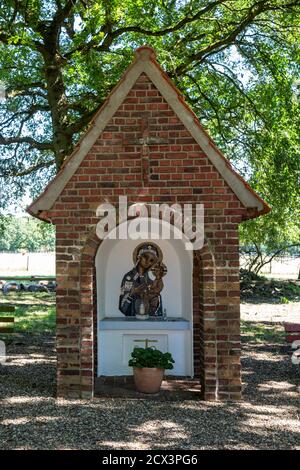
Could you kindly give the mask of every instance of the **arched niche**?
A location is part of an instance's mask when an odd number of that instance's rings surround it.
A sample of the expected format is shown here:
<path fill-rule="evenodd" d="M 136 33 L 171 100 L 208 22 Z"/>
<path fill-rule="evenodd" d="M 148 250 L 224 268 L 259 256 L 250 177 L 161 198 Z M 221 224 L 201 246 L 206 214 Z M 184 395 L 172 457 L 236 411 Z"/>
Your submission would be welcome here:
<path fill-rule="evenodd" d="M 141 224 L 138 239 L 119 239 L 118 234 L 111 232 L 109 238 L 104 239 L 99 247 L 95 258 L 96 270 L 98 322 L 98 375 L 132 375 L 132 370 L 128 366 L 128 360 L 134 347 L 146 342 L 165 352 L 169 352 L 173 355 L 175 362 L 174 368 L 168 373 L 178 376 L 193 376 L 193 354 L 192 275 L 193 259 L 191 251 L 186 250 L 186 241 L 179 230 L 163 221 L 151 219 L 153 232 L 158 235 L 164 229 L 164 235 L 170 229 L 170 239 L 157 239 L 141 228 L 146 226 Z M 119 310 L 119 298 L 121 282 L 124 275 L 134 267 L 133 255 L 134 249 L 143 241 L 148 241 L 157 244 L 162 251 L 164 264 L 168 267 L 168 273 L 163 277 L 164 287 L 161 293 L 163 308 L 167 310 L 167 320 L 157 318 L 154 323 L 151 318 L 145 321 L 137 320 L 133 317 L 125 317 Z M 125 228 L 120 225 L 119 230 Z M 146 219 L 148 225 L 149 219 Z"/>
<path fill-rule="evenodd" d="M 104 239 L 100 245 L 95 259 L 97 288 L 97 301 L 98 321 L 106 317 L 124 317 L 118 308 L 121 282 L 124 275 L 133 268 L 134 264 L 132 255 L 136 246 L 145 241 L 150 240 L 159 246 L 163 254 L 163 261 L 168 269 L 167 275 L 163 278 L 164 288 L 161 294 L 163 306 L 166 309 L 168 317 L 183 318 L 192 322 L 192 268 L 193 264 L 192 251 L 186 250 L 186 245 L 187 241 L 182 233 L 177 228 L 172 225 L 166 226 L 167 222 L 157 220 L 152 227 L 161 230 L 157 233 L 162 233 L 163 229 L 170 228 L 170 239 L 150 239 L 147 232 L 140 231 L 140 238 L 136 240 L 128 239 L 124 240 L 108 238 Z M 111 237 L 117 236 L 117 231 L 124 228 L 122 223 L 119 227 L 110 233 Z"/>

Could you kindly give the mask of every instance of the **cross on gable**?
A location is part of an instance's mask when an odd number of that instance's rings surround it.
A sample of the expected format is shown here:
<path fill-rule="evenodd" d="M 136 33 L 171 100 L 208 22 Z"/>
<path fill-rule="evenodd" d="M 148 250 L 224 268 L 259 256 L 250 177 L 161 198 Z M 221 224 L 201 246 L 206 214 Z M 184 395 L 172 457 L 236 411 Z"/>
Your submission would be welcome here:
<path fill-rule="evenodd" d="M 147 118 L 141 118 L 141 131 L 142 137 L 135 139 L 130 139 L 124 140 L 124 144 L 131 145 L 137 145 L 142 146 L 141 153 L 141 166 L 142 180 L 144 184 L 148 184 L 149 182 L 150 171 L 149 146 L 154 145 L 158 145 L 167 144 L 169 140 L 156 136 L 150 136 L 149 126 L 149 122 Z"/>

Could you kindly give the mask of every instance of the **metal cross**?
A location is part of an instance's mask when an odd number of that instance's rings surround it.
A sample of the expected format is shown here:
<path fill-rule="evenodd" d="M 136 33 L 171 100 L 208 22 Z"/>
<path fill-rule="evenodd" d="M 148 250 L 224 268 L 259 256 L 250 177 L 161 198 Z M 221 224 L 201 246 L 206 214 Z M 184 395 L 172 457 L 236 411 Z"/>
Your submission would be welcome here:
<path fill-rule="evenodd" d="M 160 137 L 153 137 L 149 136 L 149 123 L 147 118 L 141 118 L 141 127 L 142 137 L 138 139 L 134 139 L 126 140 L 125 143 L 129 145 L 138 145 L 142 146 L 141 157 L 141 165 L 142 179 L 145 185 L 149 183 L 150 170 L 149 153 L 149 145 L 159 145 L 168 143 L 168 140 L 164 139 Z"/>
<path fill-rule="evenodd" d="M 136 342 L 140 342 L 145 343 L 145 348 L 148 348 L 150 342 L 151 343 L 155 343 L 159 341 L 157 340 L 151 340 L 147 338 L 146 339 L 136 340 L 133 341 Z"/>

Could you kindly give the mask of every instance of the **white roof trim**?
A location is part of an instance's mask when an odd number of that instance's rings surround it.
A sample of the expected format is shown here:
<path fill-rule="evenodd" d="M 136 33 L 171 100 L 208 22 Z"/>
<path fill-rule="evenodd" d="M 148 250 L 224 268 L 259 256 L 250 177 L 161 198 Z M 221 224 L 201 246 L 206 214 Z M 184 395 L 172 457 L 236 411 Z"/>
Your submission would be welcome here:
<path fill-rule="evenodd" d="M 152 50 L 146 47 L 137 51 L 137 59 L 127 70 L 124 77 L 112 92 L 103 106 L 98 112 L 86 132 L 61 170 L 47 187 L 42 195 L 34 201 L 28 209 L 30 213 L 37 215 L 41 211 L 46 211 L 50 209 L 80 165 L 86 155 L 99 137 L 126 97 L 141 73 L 145 73 L 150 79 L 187 129 L 206 154 L 214 166 L 245 207 L 256 208 L 260 211 L 265 207 L 262 200 L 246 187 L 243 182 L 215 149 L 212 141 L 201 127 L 196 124 L 194 115 L 181 101 L 177 92 L 163 75 L 158 65 L 151 60 Z"/>

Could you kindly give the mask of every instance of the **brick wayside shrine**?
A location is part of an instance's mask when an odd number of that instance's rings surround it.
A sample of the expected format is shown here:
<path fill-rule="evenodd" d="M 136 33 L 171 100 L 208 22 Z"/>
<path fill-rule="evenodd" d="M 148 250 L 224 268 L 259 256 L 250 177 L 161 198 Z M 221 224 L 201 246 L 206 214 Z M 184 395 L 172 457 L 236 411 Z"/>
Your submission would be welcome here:
<path fill-rule="evenodd" d="M 170 350 L 175 358 L 174 376 L 194 378 L 200 382 L 202 399 L 211 400 L 241 399 L 239 256 L 238 226 L 241 222 L 269 212 L 269 207 L 235 171 L 200 124 L 196 116 L 156 60 L 155 52 L 145 45 L 135 51 L 135 59 L 91 122 L 87 130 L 61 169 L 42 194 L 28 208 L 29 214 L 56 225 L 57 325 L 57 393 L 59 397 L 93 398 L 97 378 L 128 375 L 132 373 L 128 368 L 128 356 L 136 342 L 156 345 L 159 349 Z M 118 206 L 119 196 L 127 196 L 129 206 L 136 203 L 153 204 L 204 204 L 204 245 L 199 250 L 189 251 L 181 248 L 182 240 L 152 240 L 161 251 L 168 272 L 165 276 L 161 299 L 171 321 L 146 322 L 125 317 L 119 309 L 120 286 L 123 277 L 133 266 L 132 252 L 144 240 L 100 240 L 95 231 L 100 216 L 95 213 L 100 204 L 107 203 Z"/>

